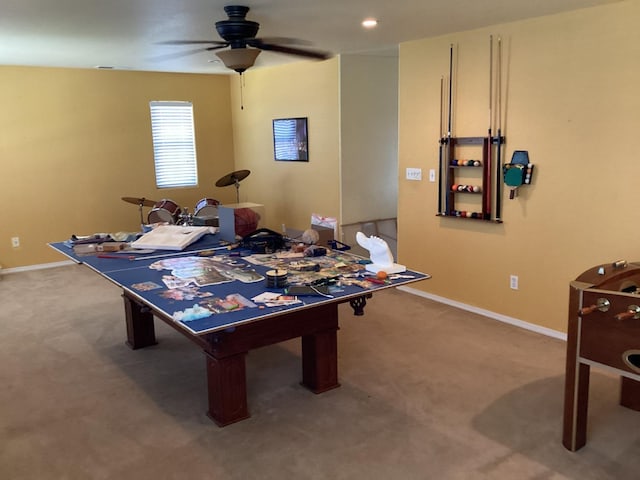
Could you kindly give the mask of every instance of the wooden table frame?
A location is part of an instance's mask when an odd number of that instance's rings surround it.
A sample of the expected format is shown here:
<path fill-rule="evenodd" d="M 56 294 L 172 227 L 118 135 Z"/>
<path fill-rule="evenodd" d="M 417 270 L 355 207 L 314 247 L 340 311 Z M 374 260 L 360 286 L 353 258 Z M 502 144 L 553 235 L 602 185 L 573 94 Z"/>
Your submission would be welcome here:
<path fill-rule="evenodd" d="M 221 247 L 214 234 L 213 239 L 206 236 L 182 252 L 136 257 L 140 262 L 131 263 L 127 257 L 103 259 L 98 256 L 78 256 L 66 242 L 55 242 L 48 245 L 78 264 L 84 264 L 122 289 L 123 294 L 127 337 L 126 344 L 134 350 L 157 344 L 154 323 L 155 316 L 184 335 L 201 348 L 205 355 L 208 387 L 208 415 L 217 425 L 224 426 L 248 418 L 245 358 L 249 350 L 300 337 L 302 350 L 302 385 L 316 394 L 339 387 L 337 361 L 337 332 L 339 328 L 338 304 L 349 302 L 356 316 L 363 315 L 367 300 L 376 291 L 400 286 L 428 279 L 430 275 L 407 270 L 409 276 L 361 290 L 359 286 L 346 286 L 350 291 L 337 293 L 334 297 L 326 298 L 313 297 L 299 307 L 287 307 L 277 310 L 266 309 L 249 312 L 240 311 L 235 319 L 229 318 L 227 323 L 214 321 L 203 326 L 176 321 L 163 304 L 154 295 L 148 296 L 134 291 L 136 281 L 157 281 L 144 274 L 138 276 L 136 272 L 149 272 L 148 266 L 159 258 L 181 255 L 189 256 Z M 249 297 L 263 290 L 260 286 L 248 290 Z M 224 296 L 229 292 L 222 287 L 216 294 Z"/>
<path fill-rule="evenodd" d="M 208 415 L 218 426 L 225 426 L 250 417 L 247 402 L 245 358 L 249 350 L 299 337 L 302 344 L 302 385 L 317 394 L 339 387 L 337 361 L 338 302 L 320 304 L 309 308 L 262 319 L 225 330 L 199 336 L 191 334 L 183 328 L 177 327 L 172 319 L 167 319 L 162 313 L 156 312 L 124 290 L 123 294 L 128 346 L 135 350 L 156 344 L 154 315 L 186 336 L 200 347 L 205 354 L 208 389 Z M 369 294 L 352 300 L 352 305 L 356 314 L 361 313 Z"/>

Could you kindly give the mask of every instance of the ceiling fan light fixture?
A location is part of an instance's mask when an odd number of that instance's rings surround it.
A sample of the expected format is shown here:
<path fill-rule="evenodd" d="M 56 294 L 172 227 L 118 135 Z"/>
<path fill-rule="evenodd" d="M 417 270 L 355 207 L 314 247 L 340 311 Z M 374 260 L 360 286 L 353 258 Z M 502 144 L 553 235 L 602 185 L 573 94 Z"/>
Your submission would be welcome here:
<path fill-rule="evenodd" d="M 253 66 L 257 57 L 261 51 L 260 49 L 250 48 L 232 48 L 232 49 L 216 52 L 216 55 L 220 58 L 227 68 L 231 69 L 241 74 L 247 69 Z"/>

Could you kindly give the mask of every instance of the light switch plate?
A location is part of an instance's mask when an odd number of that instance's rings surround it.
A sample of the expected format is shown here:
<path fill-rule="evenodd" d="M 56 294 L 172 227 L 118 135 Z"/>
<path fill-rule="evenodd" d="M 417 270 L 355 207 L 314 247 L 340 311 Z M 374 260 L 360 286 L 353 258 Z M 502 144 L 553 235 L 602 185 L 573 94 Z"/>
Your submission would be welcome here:
<path fill-rule="evenodd" d="M 406 168 L 406 179 L 409 180 L 418 180 L 418 181 L 422 180 L 422 170 L 419 168 Z"/>

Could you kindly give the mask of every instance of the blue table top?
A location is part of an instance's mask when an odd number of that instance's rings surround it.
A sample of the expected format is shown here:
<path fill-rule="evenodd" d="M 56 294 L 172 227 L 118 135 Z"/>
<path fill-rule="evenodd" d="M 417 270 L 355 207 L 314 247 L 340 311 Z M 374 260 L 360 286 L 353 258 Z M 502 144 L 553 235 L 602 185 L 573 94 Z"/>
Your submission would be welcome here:
<path fill-rule="evenodd" d="M 181 252 L 157 250 L 153 253 L 139 254 L 99 252 L 103 254 L 77 255 L 69 242 L 50 243 L 51 247 L 78 263 L 84 264 L 122 288 L 129 294 L 194 334 L 199 335 L 229 328 L 261 319 L 327 303 L 342 302 L 382 289 L 394 287 L 426 279 L 431 276 L 418 272 L 407 271 L 381 282 L 366 270 L 361 258 L 341 251 L 329 251 L 325 257 L 278 258 L 274 255 L 253 255 L 248 251 L 228 249 L 216 235 L 207 234 Z M 267 271 L 287 269 L 289 282 L 329 278 L 339 280 L 337 285 L 330 286 L 329 297 L 317 296 L 299 296 L 300 304 L 269 306 L 251 300 L 264 293 L 285 294 L 284 288 L 272 288 L 266 279 Z M 309 271 L 310 265 L 314 267 L 317 272 Z"/>

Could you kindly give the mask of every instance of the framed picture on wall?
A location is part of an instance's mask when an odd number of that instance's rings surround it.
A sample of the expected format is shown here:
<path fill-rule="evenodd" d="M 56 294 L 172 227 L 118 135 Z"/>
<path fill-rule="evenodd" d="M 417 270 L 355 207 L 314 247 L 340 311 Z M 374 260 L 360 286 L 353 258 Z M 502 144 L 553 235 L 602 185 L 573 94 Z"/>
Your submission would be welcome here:
<path fill-rule="evenodd" d="M 295 118 L 273 119 L 274 157 L 276 161 L 300 161 L 309 162 L 308 149 L 308 142 L 307 117 L 301 117 Z"/>

